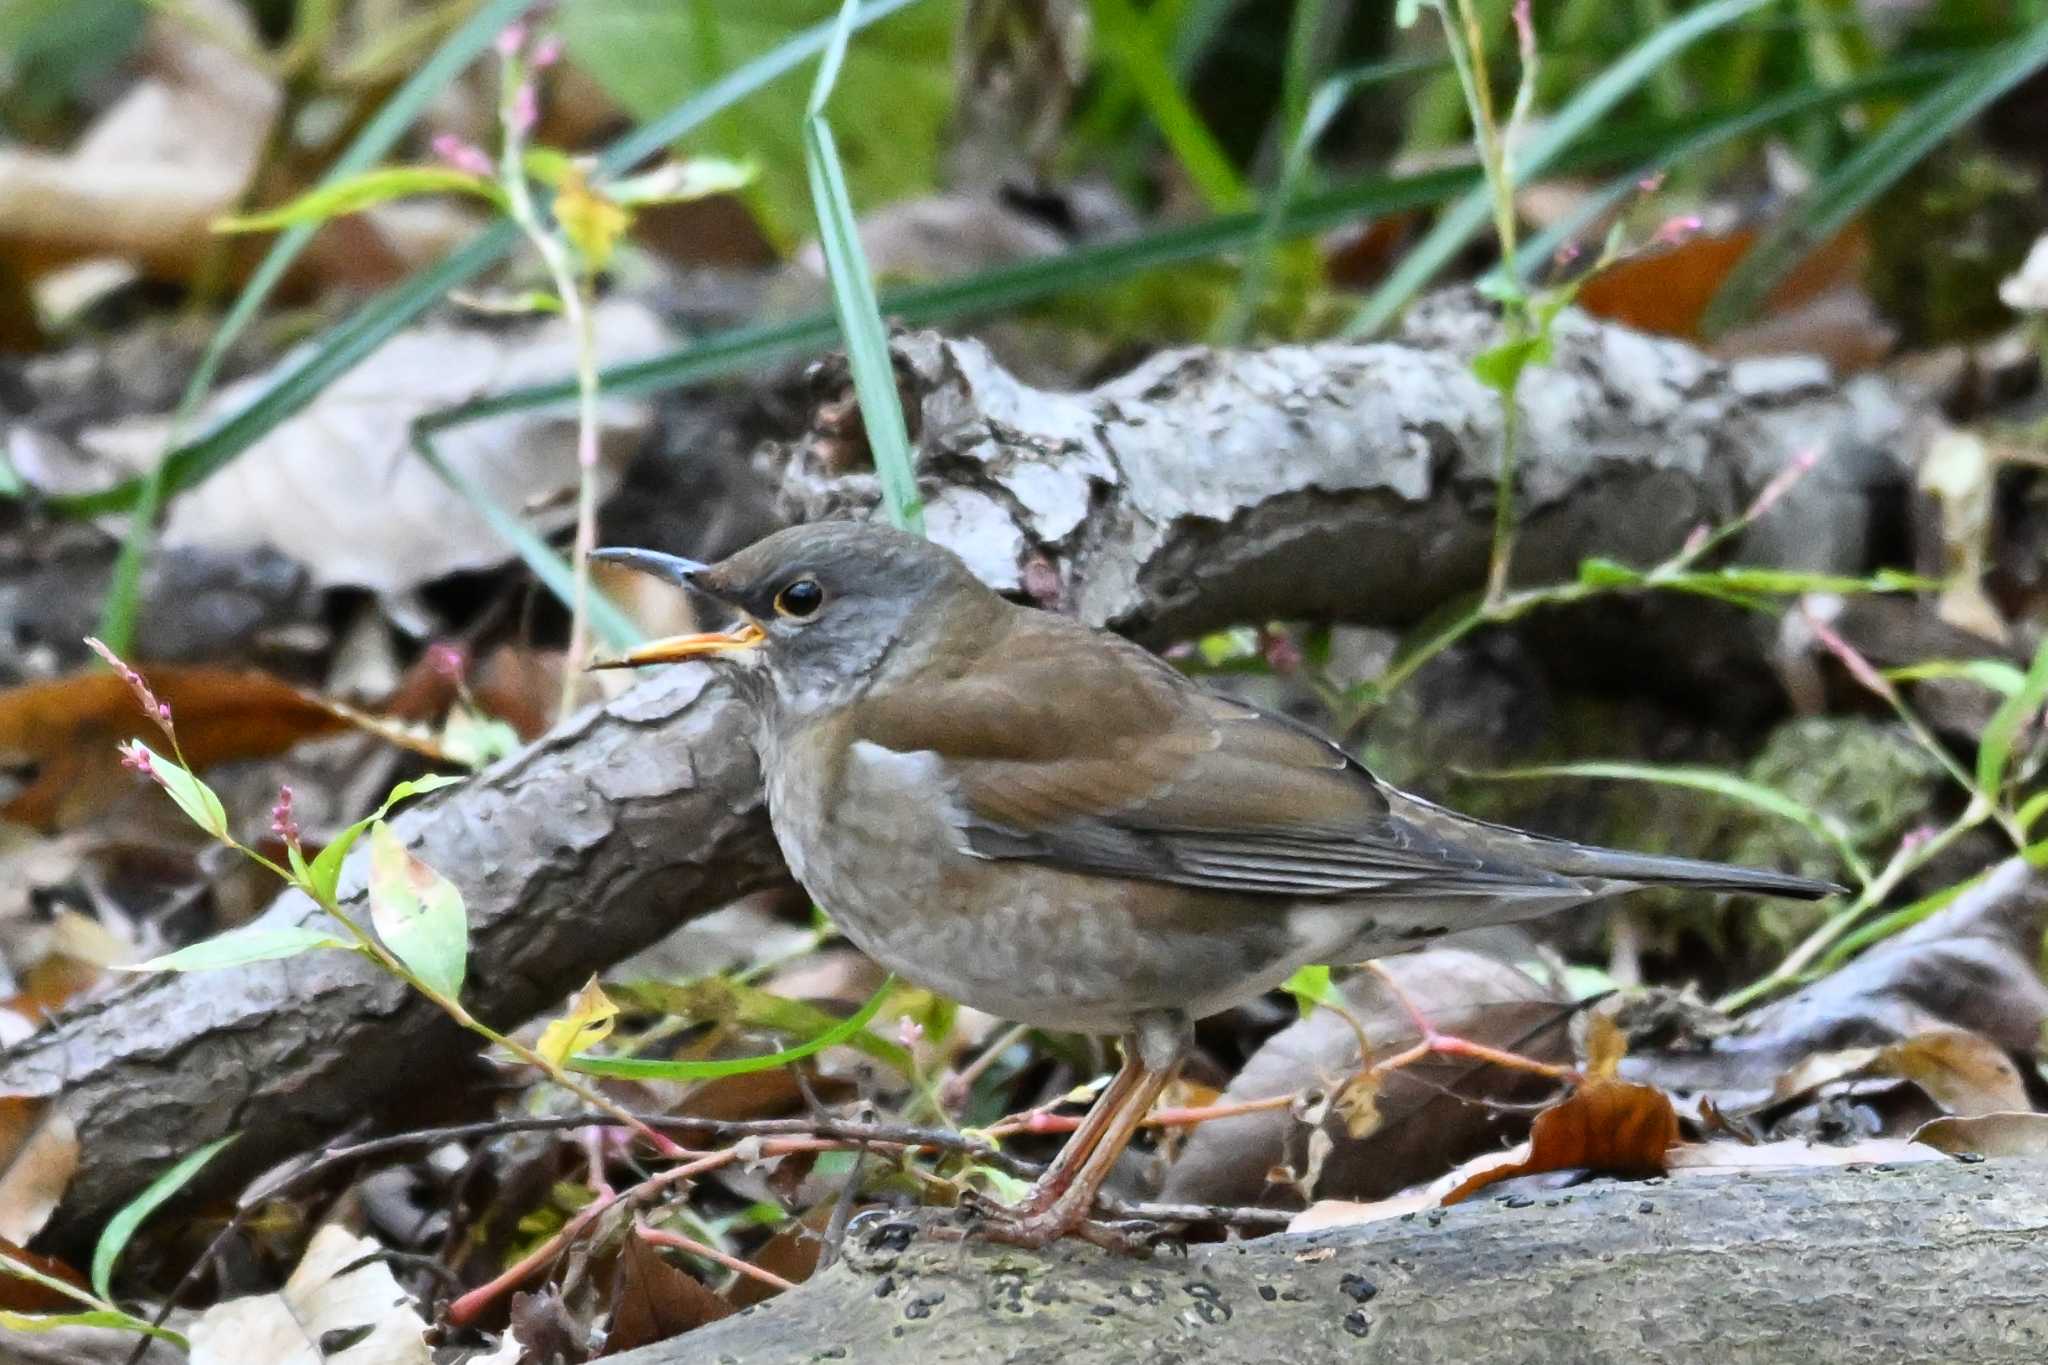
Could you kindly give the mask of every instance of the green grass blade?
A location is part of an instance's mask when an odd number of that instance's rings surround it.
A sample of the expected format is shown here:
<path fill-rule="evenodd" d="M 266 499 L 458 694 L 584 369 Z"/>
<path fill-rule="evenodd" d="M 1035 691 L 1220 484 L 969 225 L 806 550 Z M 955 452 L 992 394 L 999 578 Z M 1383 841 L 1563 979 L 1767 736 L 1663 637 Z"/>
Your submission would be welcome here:
<path fill-rule="evenodd" d="M 923 519 L 909 440 L 878 300 L 832 133 L 824 112 L 844 54 L 858 0 L 843 0 L 838 29 L 821 63 L 804 126 L 806 168 L 837 316 L 887 514 L 894 526 L 922 535 Z"/>
<path fill-rule="evenodd" d="M 1833 849 L 1860 884 L 1869 882 L 1870 874 L 1867 864 L 1831 820 L 1820 812 L 1778 790 L 1725 771 L 1708 767 L 1599 761 L 1589 761 L 1476 772 L 1468 775 L 1485 780 L 1539 780 L 1565 778 L 1638 781 L 1711 793 L 1797 825 Z"/>
<path fill-rule="evenodd" d="M 1716 0 L 1692 10 L 1648 37 L 1589 82 L 1532 136 L 1516 157 L 1517 179 L 1524 182 L 1552 168 L 1563 153 L 1604 115 L 1680 51 L 1707 34 L 1758 9 L 1771 0 Z M 1346 328 L 1346 336 L 1369 335 L 1381 331 L 1483 226 L 1492 212 L 1490 189 L 1481 184 L 1456 203 L 1368 299 Z"/>
<path fill-rule="evenodd" d="M 179 1191 L 222 1149 L 238 1136 L 231 1134 L 206 1145 L 182 1158 L 118 1211 L 108 1222 L 95 1247 L 90 1277 L 95 1290 L 103 1301 L 112 1302 L 110 1283 L 113 1270 L 134 1233 L 155 1210 Z"/>
<path fill-rule="evenodd" d="M 700 1080 L 752 1073 L 781 1067 L 853 1038 L 875 1017 L 896 985 L 893 974 L 855 1014 L 814 1036 L 783 1051 L 749 1057 L 704 1061 L 688 1061 L 635 1058 L 607 1058 L 578 1054 L 570 1059 L 569 1069 L 583 1074 L 622 1079 Z"/>
<path fill-rule="evenodd" d="M 1128 0 L 1095 0 L 1093 8 L 1103 58 L 1114 65 L 1137 95 L 1138 100 L 1192 184 L 1213 212 L 1242 208 L 1249 198 L 1241 176 L 1183 91 L 1173 69 L 1169 47 L 1159 41 Z"/>
<path fill-rule="evenodd" d="M 1976 770 L 1976 787 L 1985 799 L 1996 803 L 2000 797 L 2015 740 L 2024 725 L 2041 713 L 2044 702 L 2048 702 L 2048 641 L 2044 641 L 2038 650 L 2019 689 L 2004 700 L 1986 727 L 1979 741 Z"/>
<path fill-rule="evenodd" d="M 167 497 L 217 472 L 287 418 L 304 408 L 325 386 L 427 310 L 448 291 L 461 286 L 504 258 L 521 239 L 516 226 L 500 221 L 446 260 L 384 292 L 318 338 L 300 361 L 238 411 L 229 415 L 203 435 L 176 448 L 163 467 L 161 493 Z M 616 175 L 823 50 L 837 24 L 827 22 L 814 26 L 678 104 L 675 109 L 622 138 L 599 157 L 602 175 Z M 67 516 L 96 516 L 136 508 L 148 481 L 139 477 L 97 493 L 51 497 L 46 505 Z M 887 16 L 916 0 L 877 0 L 860 10 L 852 26 L 858 29 Z M 489 26 L 485 40 L 502 26 Z"/>
<path fill-rule="evenodd" d="M 1799 208 L 1772 228 L 1728 277 L 1707 312 L 1702 324 L 1710 336 L 1746 318 L 1801 257 L 1837 233 L 1939 144 L 2001 96 L 2048 63 L 2048 20 L 2021 36 L 1991 50 L 1896 117 L 1820 181 Z"/>

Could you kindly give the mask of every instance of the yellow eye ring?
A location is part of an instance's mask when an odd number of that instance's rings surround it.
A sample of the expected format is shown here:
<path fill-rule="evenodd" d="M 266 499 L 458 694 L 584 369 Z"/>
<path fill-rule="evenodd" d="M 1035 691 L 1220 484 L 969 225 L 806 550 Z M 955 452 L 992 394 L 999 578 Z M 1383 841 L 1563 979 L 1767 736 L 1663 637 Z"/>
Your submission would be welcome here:
<path fill-rule="evenodd" d="M 779 615 L 792 619 L 806 619 L 816 614 L 825 602 L 824 591 L 814 578 L 804 577 L 790 582 L 778 592 L 772 604 Z"/>

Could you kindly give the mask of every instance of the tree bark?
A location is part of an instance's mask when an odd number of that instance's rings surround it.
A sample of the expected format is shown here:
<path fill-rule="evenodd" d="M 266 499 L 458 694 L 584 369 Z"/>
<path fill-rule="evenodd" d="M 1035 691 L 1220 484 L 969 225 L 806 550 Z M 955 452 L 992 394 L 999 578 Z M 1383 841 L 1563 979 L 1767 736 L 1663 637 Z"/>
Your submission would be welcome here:
<path fill-rule="evenodd" d="M 1042 1256 L 937 1239 L 910 1223 L 870 1214 L 850 1227 L 843 1261 L 789 1294 L 691 1333 L 612 1358 L 620 1365 L 776 1365 L 823 1361 L 996 1365 L 1064 1361 L 1245 1362 L 1368 1360 L 1384 1365 L 1477 1361 L 1578 1365 L 1734 1362 L 2034 1364 L 2048 1345 L 2048 1168 L 2033 1162 L 1936 1163 L 1633 1183 L 1608 1180 L 1535 1198 L 1501 1198 L 1398 1221 L 1159 1252 L 1142 1262 L 1067 1243 Z"/>
<path fill-rule="evenodd" d="M 994 584 L 1157 642 L 1220 623 L 1283 616 L 1400 624 L 1475 588 L 1484 575 L 1500 424 L 1497 402 L 1464 368 L 1493 328 L 1492 313 L 1457 293 L 1424 308 L 1400 343 L 1169 352 L 1089 394 L 1033 390 L 1002 371 L 978 344 L 918 333 L 896 346 L 933 530 Z M 693 916 L 781 875 L 738 705 L 698 667 L 676 669 L 603 709 L 585 713 L 468 784 L 423 801 L 394 822 L 420 856 L 463 889 L 473 924 L 469 1006 L 485 1021 L 510 1027 Z M 1864 565 L 1874 528 L 1896 517 L 1909 409 L 1872 379 L 1834 386 L 1817 360 L 1717 363 L 1686 347 L 1581 318 L 1565 319 L 1554 363 L 1524 383 L 1522 578 L 1566 576 L 1589 554 L 1648 562 L 1674 549 L 1693 526 L 1734 515 L 1801 450 L 1822 451 L 1822 465 L 1745 539 L 1749 561 L 1837 571 Z M 231 1131 L 244 1135 L 209 1167 L 210 1182 L 224 1188 L 336 1133 L 473 1053 L 472 1039 L 354 955 L 331 953 L 219 972 L 155 978 L 66 1015 L 54 1028 L 0 1053 L 0 1094 L 60 1095 L 87 1141 L 50 1237 L 74 1243 L 178 1156 Z M 834 438 L 821 430 L 791 446 L 786 487 L 797 516 L 868 514 L 878 497 L 872 474 L 829 474 Z M 267 911 L 266 923 L 299 923 L 313 907 L 291 893 Z M 350 906 L 361 911 L 364 849 L 342 877 Z"/>

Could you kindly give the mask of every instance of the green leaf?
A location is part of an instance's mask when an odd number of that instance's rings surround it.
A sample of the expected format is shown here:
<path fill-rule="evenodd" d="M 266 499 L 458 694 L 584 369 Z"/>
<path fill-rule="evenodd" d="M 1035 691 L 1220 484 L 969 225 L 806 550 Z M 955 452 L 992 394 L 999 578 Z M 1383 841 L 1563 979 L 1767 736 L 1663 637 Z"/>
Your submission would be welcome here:
<path fill-rule="evenodd" d="M 1599 761 L 1586 761 L 1475 772 L 1468 775 L 1484 780 L 1545 780 L 1563 777 L 1647 782 L 1708 792 L 1793 823 L 1828 845 L 1842 860 L 1859 882 L 1869 881 L 1869 868 L 1836 823 L 1826 815 L 1778 790 L 1725 771 L 1706 767 Z"/>
<path fill-rule="evenodd" d="M 158 1177 L 144 1190 L 120 1209 L 108 1222 L 95 1247 L 90 1278 L 101 1299 L 111 1301 L 110 1279 L 116 1264 L 136 1230 L 156 1209 L 180 1190 L 220 1151 L 239 1135 L 229 1134 L 187 1155 Z"/>
<path fill-rule="evenodd" d="M 502 211 L 506 202 L 503 191 L 492 179 L 448 166 L 416 165 L 380 168 L 320 186 L 270 211 L 218 219 L 212 229 L 224 233 L 268 231 L 301 224 L 319 224 L 399 198 L 441 193 L 458 193 L 481 197 Z"/>
<path fill-rule="evenodd" d="M 2030 30 L 1986 53 L 1895 117 L 1848 158 L 1825 174 L 1795 211 L 1783 216 L 1730 273 L 1701 321 L 1703 330 L 1711 337 L 1749 316 L 1775 285 L 1812 249 L 1829 240 L 1939 145 L 1993 102 L 2048 63 L 2048 20 L 2037 20 Z"/>
<path fill-rule="evenodd" d="M 1552 118 L 1540 121 L 1514 160 L 1517 184 L 1526 184 L 1548 169 L 1578 139 L 1671 58 L 1698 39 L 1760 8 L 1770 0 L 1714 0 L 1673 18 L 1584 85 Z M 1440 218 L 1428 236 L 1409 250 L 1393 273 L 1375 290 L 1344 330 L 1351 337 L 1380 332 L 1488 221 L 1494 201 L 1489 187 L 1478 185 Z"/>
<path fill-rule="evenodd" d="M 72 1313 L 56 1314 L 29 1314 L 0 1309 L 0 1327 L 23 1332 L 35 1333 L 73 1326 L 111 1328 L 129 1331 L 165 1340 L 187 1350 L 189 1344 L 184 1336 L 174 1331 L 155 1327 L 147 1321 L 117 1309 L 97 1309 Z"/>
<path fill-rule="evenodd" d="M 1513 392 L 1522 372 L 1532 363 L 1542 363 L 1548 360 L 1551 349 L 1548 337 L 1540 334 L 1501 343 L 1475 355 L 1470 362 L 1471 373 L 1483 384 L 1503 394 Z"/>
<path fill-rule="evenodd" d="M 839 7 L 827 0 L 579 0 L 559 10 L 556 22 L 572 58 L 629 112 L 644 118 L 707 86 L 728 69 L 776 50 L 803 35 L 803 26 L 830 19 Z M 923 0 L 884 22 L 874 23 L 839 75 L 849 117 L 847 174 L 859 203 L 879 204 L 928 192 L 935 182 L 942 137 L 954 100 L 951 54 L 959 9 L 958 0 Z M 682 145 L 686 153 L 753 159 L 762 169 L 750 192 L 771 235 L 786 248 L 808 233 L 811 216 L 803 139 L 804 91 L 780 88 L 720 113 Z M 870 21 L 880 7 L 868 5 L 861 18 Z"/>
<path fill-rule="evenodd" d="M 1595 556 L 1581 561 L 1576 581 L 1587 586 L 1608 588 L 1640 585 L 1645 577 L 1640 571 L 1612 559 Z"/>
<path fill-rule="evenodd" d="M 1321 1005 L 1341 1005 L 1342 999 L 1331 982 L 1331 968 L 1325 964 L 1310 964 L 1297 969 L 1282 985 L 1282 989 L 1295 997 L 1300 1016 L 1305 1018 Z"/>
<path fill-rule="evenodd" d="M 816 1035 L 783 1051 L 751 1057 L 704 1061 L 685 1061 L 630 1058 L 608 1058 L 580 1055 L 570 1058 L 570 1069 L 587 1074 L 612 1078 L 650 1080 L 696 1080 L 738 1075 L 778 1068 L 855 1037 L 876 1015 L 895 986 L 892 975 L 855 1014 Z"/>
<path fill-rule="evenodd" d="M 465 976 L 469 927 L 464 902 L 456 886 L 411 853 L 381 818 L 371 826 L 371 865 L 368 894 L 372 921 L 386 948 L 430 988 L 450 1001 L 458 999 Z"/>
<path fill-rule="evenodd" d="M 232 841 L 227 815 L 219 798 L 206 784 L 181 765 L 156 753 L 139 740 L 130 740 L 128 750 L 147 755 L 149 774 L 172 798 L 184 813 L 201 829 L 219 840 Z"/>
<path fill-rule="evenodd" d="M 325 905 L 334 902 L 341 867 L 351 849 L 363 833 L 401 801 L 459 783 L 463 777 L 433 774 L 421 778 L 402 782 L 393 787 L 379 807 L 367 817 L 352 824 L 336 835 L 313 861 L 308 871 L 308 881 L 315 900 Z"/>
<path fill-rule="evenodd" d="M 821 65 L 804 124 L 806 164 L 836 311 L 869 444 L 889 518 L 900 529 L 922 534 L 923 519 L 906 425 L 879 306 L 831 128 L 823 113 L 842 63 L 858 0 L 843 0 L 838 29 Z"/>
<path fill-rule="evenodd" d="M 797 1038 L 810 1038 L 838 1027 L 841 1021 L 821 1008 L 724 977 L 712 977 L 686 983 L 644 982 L 613 988 L 620 998 L 639 1008 L 659 1011 L 679 1019 L 756 1030 L 768 1030 Z M 866 1029 L 849 1034 L 843 1042 L 900 1074 L 913 1077 L 916 1071 L 914 1059 L 903 1046 Z"/>
<path fill-rule="evenodd" d="M 1993 692 L 2010 697 L 2021 691 L 2025 684 L 2026 674 L 2012 663 L 1996 659 L 1973 659 L 1969 660 L 1935 660 L 1883 670 L 1883 676 L 1894 682 L 1913 682 L 1933 680 L 1959 680 L 1971 682 Z"/>
<path fill-rule="evenodd" d="M 2007 698 L 1994 714 L 1979 740 L 1976 771 L 1976 787 L 1984 798 L 1995 803 L 1999 800 L 2014 743 L 2022 727 L 2039 715 L 2048 697 L 2048 640 L 2044 640 L 2033 659 L 2021 687 Z"/>
<path fill-rule="evenodd" d="M 210 970 L 296 956 L 309 951 L 328 948 L 355 949 L 357 945 L 320 930 L 304 926 L 274 928 L 246 927 L 219 934 L 174 952 L 138 964 L 122 965 L 117 969 L 139 972 L 191 971 Z"/>
<path fill-rule="evenodd" d="M 613 202 L 629 206 L 689 201 L 740 190 L 755 179 L 758 173 L 753 163 L 712 157 L 695 157 L 685 160 L 672 160 L 647 172 L 615 181 L 606 188 Z"/>

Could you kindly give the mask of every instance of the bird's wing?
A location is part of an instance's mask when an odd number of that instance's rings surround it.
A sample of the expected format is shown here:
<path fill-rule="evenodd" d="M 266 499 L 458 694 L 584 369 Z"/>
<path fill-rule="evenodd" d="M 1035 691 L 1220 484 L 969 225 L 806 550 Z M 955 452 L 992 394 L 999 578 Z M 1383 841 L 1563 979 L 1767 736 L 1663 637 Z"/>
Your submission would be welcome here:
<path fill-rule="evenodd" d="M 1332 742 L 1285 719 L 1204 691 L 1134 644 L 1056 618 L 1038 617 L 951 666 L 931 669 L 913 685 L 859 703 L 851 737 L 901 753 L 933 753 L 952 791 L 967 849 L 982 858 L 1031 860 L 1062 868 L 1246 894 L 1338 899 L 1388 891 L 1457 896 L 1573 889 L 1568 879 L 1492 849 L 1479 851 L 1403 815 L 1400 800 Z"/>

